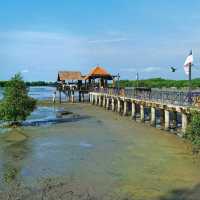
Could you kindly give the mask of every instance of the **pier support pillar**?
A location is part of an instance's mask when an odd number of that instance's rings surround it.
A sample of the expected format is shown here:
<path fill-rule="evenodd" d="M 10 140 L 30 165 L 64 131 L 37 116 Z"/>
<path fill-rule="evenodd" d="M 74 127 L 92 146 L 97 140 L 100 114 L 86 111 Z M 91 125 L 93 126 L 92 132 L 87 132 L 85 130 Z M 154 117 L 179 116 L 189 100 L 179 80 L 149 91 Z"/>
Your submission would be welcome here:
<path fill-rule="evenodd" d="M 164 128 L 165 118 L 164 109 L 160 109 L 160 128 L 163 129 Z"/>
<path fill-rule="evenodd" d="M 164 111 L 165 115 L 165 124 L 164 128 L 167 132 L 170 128 L 170 112 L 167 110 Z"/>
<path fill-rule="evenodd" d="M 97 95 L 95 93 L 93 99 L 94 97 L 94 103 L 93 104 L 95 105 L 97 100 L 96 99 Z"/>
<path fill-rule="evenodd" d="M 119 98 L 117 101 L 117 112 L 121 113 L 120 112 L 121 108 L 121 103 Z"/>
<path fill-rule="evenodd" d="M 135 120 L 136 118 L 136 105 L 133 101 L 132 103 L 132 109 L 131 114 L 131 118 Z"/>
<path fill-rule="evenodd" d="M 89 98 L 89 102 L 92 103 L 92 94 L 90 92 Z"/>
<path fill-rule="evenodd" d="M 98 97 L 99 97 L 97 93 L 96 96 L 96 100 L 95 104 L 98 105 Z"/>
<path fill-rule="evenodd" d="M 115 102 L 113 96 L 112 99 L 112 111 L 115 111 Z"/>
<path fill-rule="evenodd" d="M 59 102 L 61 105 L 61 90 L 59 90 Z"/>
<path fill-rule="evenodd" d="M 183 134 L 187 132 L 186 131 L 188 123 L 188 118 L 186 113 L 182 113 L 182 132 Z"/>
<path fill-rule="evenodd" d="M 128 113 L 127 114 L 128 107 L 128 103 L 124 98 L 124 109 L 123 114 L 125 117 Z"/>
<path fill-rule="evenodd" d="M 106 109 L 109 110 L 109 99 L 110 101 L 109 97 L 107 97 L 106 102 Z"/>
<path fill-rule="evenodd" d="M 106 105 L 106 98 L 107 97 L 103 96 L 103 104 L 102 102 L 104 109 Z"/>
<path fill-rule="evenodd" d="M 173 129 L 176 129 L 178 124 L 177 116 L 177 112 L 175 111 L 173 111 Z"/>
<path fill-rule="evenodd" d="M 95 95 L 93 93 L 92 98 L 93 102 L 92 100 L 93 106 L 95 103 Z"/>
<path fill-rule="evenodd" d="M 75 102 L 75 98 L 73 94 L 72 94 L 71 98 L 71 102 L 74 103 Z"/>
<path fill-rule="evenodd" d="M 155 107 L 151 107 L 151 121 L 150 122 L 151 126 L 156 126 L 156 108 Z"/>
<path fill-rule="evenodd" d="M 144 110 L 144 105 L 140 105 L 140 121 L 143 122 L 145 121 Z"/>
<path fill-rule="evenodd" d="M 81 91 L 78 92 L 79 96 L 79 102 L 83 101 L 82 100 L 82 95 Z"/>
<path fill-rule="evenodd" d="M 102 98 L 100 94 L 99 96 L 99 102 L 98 103 L 100 107 L 102 104 Z"/>
<path fill-rule="evenodd" d="M 85 102 L 85 97 L 84 92 L 82 92 L 81 97 L 81 101 L 84 102 Z"/>

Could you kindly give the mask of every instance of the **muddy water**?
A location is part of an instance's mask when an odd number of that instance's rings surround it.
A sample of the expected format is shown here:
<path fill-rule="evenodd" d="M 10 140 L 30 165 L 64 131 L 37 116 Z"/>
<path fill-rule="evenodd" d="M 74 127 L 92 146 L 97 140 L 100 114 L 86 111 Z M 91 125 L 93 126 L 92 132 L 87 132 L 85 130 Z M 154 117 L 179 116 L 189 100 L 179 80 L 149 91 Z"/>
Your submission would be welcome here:
<path fill-rule="evenodd" d="M 77 104 L 75 105 L 66 105 L 67 109 L 84 117 L 77 120 L 54 124 L 46 124 L 39 126 L 25 126 L 22 131 L 28 138 L 20 142 L 7 142 L 3 137 L 8 133 L 1 133 L 0 144 L 0 184 L 2 192 L 10 183 L 20 182 L 27 186 L 34 188 L 40 187 L 38 183 L 49 178 L 56 180 L 56 182 L 64 182 L 72 184 L 75 187 L 92 190 L 96 197 L 100 199 L 105 199 L 110 195 L 112 200 L 127 196 L 136 199 L 158 199 L 162 196 L 168 196 L 174 190 L 179 189 L 190 190 L 200 182 L 200 163 L 198 159 L 191 154 L 191 146 L 187 143 L 175 136 L 139 123 L 132 121 L 128 118 L 121 117 L 115 113 L 105 111 L 101 108 Z M 38 114 L 37 112 L 33 117 L 35 119 Z M 46 111 L 41 113 L 44 117 Z"/>

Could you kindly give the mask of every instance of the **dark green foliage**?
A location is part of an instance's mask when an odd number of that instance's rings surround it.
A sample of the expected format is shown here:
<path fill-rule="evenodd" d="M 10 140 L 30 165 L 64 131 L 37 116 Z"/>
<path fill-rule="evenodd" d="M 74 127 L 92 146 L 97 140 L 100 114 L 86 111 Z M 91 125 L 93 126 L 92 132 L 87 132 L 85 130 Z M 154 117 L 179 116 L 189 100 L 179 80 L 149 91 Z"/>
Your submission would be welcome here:
<path fill-rule="evenodd" d="M 199 147 L 200 147 L 200 113 L 196 111 L 193 111 L 191 115 L 191 120 L 187 128 L 186 133 L 184 136 L 186 138 L 190 140 L 195 145 Z"/>
<path fill-rule="evenodd" d="M 6 83 L 4 91 L 4 95 L 3 99 L 0 104 L 0 120 L 6 121 L 15 124 L 20 123 L 20 122 L 25 120 L 30 113 L 35 109 L 36 105 L 36 100 L 28 96 L 28 91 L 27 87 L 20 74 L 17 74 L 9 81 Z"/>
<path fill-rule="evenodd" d="M 181 88 L 188 87 L 188 80 L 170 80 L 159 78 L 151 78 L 153 79 L 139 80 L 138 82 L 135 80 L 120 80 L 120 87 L 137 87 L 137 84 L 140 87 L 159 88 L 163 88 L 164 87 L 168 88 L 172 87 Z M 193 79 L 192 82 L 192 86 L 193 88 L 197 88 L 200 87 L 200 79 Z"/>
<path fill-rule="evenodd" d="M 35 81 L 33 82 L 26 82 L 26 85 L 29 86 L 56 86 L 57 85 L 56 82 L 51 82 L 39 81 Z"/>
<path fill-rule="evenodd" d="M 39 81 L 35 81 L 33 82 L 26 82 L 26 86 L 56 86 L 56 82 L 51 82 Z M 0 87 L 5 87 L 7 82 L 9 81 L 0 81 Z"/>

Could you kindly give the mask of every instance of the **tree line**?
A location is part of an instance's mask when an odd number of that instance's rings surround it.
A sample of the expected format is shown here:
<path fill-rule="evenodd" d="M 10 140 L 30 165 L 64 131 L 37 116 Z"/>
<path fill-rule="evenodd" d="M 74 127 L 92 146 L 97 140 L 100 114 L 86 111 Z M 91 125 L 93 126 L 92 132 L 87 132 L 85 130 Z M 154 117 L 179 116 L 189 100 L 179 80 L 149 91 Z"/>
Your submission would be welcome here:
<path fill-rule="evenodd" d="M 151 78 L 153 79 L 136 80 L 120 80 L 120 87 L 140 87 L 159 88 L 172 88 L 170 87 L 183 88 L 188 87 L 188 80 L 174 80 L 159 78 Z M 56 86 L 56 82 L 37 81 L 32 81 L 34 82 L 26 82 L 26 86 Z M 197 79 L 193 79 L 191 84 L 192 86 L 192 88 L 200 88 L 200 78 L 195 78 Z M 8 81 L 0 81 L 0 87 L 5 87 L 7 82 Z"/>
<path fill-rule="evenodd" d="M 56 82 L 52 82 L 40 81 L 34 81 L 32 82 L 25 82 L 26 86 L 30 87 L 31 86 L 56 86 Z M 0 81 L 0 87 L 5 87 L 7 82 L 9 81 Z"/>
<path fill-rule="evenodd" d="M 152 79 L 136 80 L 120 80 L 120 87 L 140 87 L 157 88 L 172 88 L 170 87 L 183 88 L 188 87 L 188 80 L 174 80 L 159 78 L 152 78 Z M 200 86 L 200 78 L 195 78 L 197 79 L 193 79 L 191 84 L 192 88 L 199 88 Z"/>

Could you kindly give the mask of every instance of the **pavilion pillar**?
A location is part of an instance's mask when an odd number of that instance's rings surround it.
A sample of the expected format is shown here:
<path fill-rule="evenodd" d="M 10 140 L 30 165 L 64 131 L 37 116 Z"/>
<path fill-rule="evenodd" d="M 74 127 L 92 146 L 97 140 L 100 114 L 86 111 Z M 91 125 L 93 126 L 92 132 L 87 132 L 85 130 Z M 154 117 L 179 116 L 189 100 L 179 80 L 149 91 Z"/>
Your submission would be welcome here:
<path fill-rule="evenodd" d="M 61 90 L 59 90 L 59 102 L 61 105 Z"/>
<path fill-rule="evenodd" d="M 115 104 L 114 97 L 112 97 L 112 111 L 115 111 Z"/>
<path fill-rule="evenodd" d="M 81 95 L 81 101 L 84 102 L 85 100 L 84 92 L 82 92 Z"/>
<path fill-rule="evenodd" d="M 89 101 L 91 104 L 92 100 L 92 95 L 93 94 L 89 93 Z"/>
<path fill-rule="evenodd" d="M 109 101 L 110 101 L 109 97 L 107 97 L 106 102 L 106 109 L 109 110 Z"/>
<path fill-rule="evenodd" d="M 96 95 L 92 94 L 92 103 L 94 106 L 95 102 L 95 96 Z"/>
<path fill-rule="evenodd" d="M 100 95 L 96 94 L 96 105 L 98 105 L 98 96 Z"/>
<path fill-rule="evenodd" d="M 121 103 L 119 98 L 117 101 L 117 112 L 120 113 L 121 109 Z"/>
<path fill-rule="evenodd" d="M 100 107 L 102 104 L 102 97 L 103 96 L 99 95 L 99 102 L 98 103 Z"/>
<path fill-rule="evenodd" d="M 126 116 L 127 115 L 128 103 L 124 98 L 124 108 L 123 115 Z"/>
<path fill-rule="evenodd" d="M 74 103 L 75 101 L 75 97 L 73 93 L 71 96 L 71 102 Z"/>
<path fill-rule="evenodd" d="M 82 100 L 82 98 L 81 95 L 82 97 L 81 91 L 77 92 L 79 93 L 79 102 L 83 101 Z"/>
<path fill-rule="evenodd" d="M 106 98 L 104 94 L 103 99 L 103 106 L 105 109 L 106 105 Z"/>

